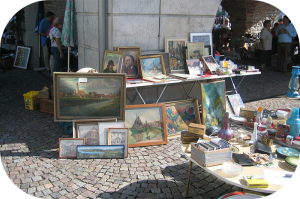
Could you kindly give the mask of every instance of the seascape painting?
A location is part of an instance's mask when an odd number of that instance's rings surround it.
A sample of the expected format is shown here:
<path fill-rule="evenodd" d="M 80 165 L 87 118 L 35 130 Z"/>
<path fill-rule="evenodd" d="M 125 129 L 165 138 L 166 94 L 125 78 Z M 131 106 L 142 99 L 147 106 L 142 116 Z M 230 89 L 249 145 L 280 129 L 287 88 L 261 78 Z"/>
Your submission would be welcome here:
<path fill-rule="evenodd" d="M 205 83 L 201 83 L 201 91 L 202 113 L 202 124 L 206 125 L 207 128 L 214 126 L 218 126 L 218 127 L 222 126 L 223 121 L 225 116 L 226 108 L 225 87 L 225 81 L 217 81 L 219 82 Z"/>
<path fill-rule="evenodd" d="M 54 121 L 67 121 L 81 119 L 94 119 L 115 118 L 123 120 L 125 109 L 125 86 L 126 76 L 123 74 L 82 74 L 75 73 L 66 75 L 65 77 L 60 73 L 54 73 L 55 89 L 55 100 L 54 105 L 55 109 L 54 116 Z"/>
<path fill-rule="evenodd" d="M 167 135 L 166 128 L 165 124 L 166 124 L 164 108 L 164 104 L 147 104 L 143 105 L 126 105 L 125 118 L 126 118 L 125 123 L 125 128 L 129 128 L 129 147 L 143 146 L 163 144 L 167 144 Z"/>
<path fill-rule="evenodd" d="M 181 136 L 181 131 L 185 131 L 188 130 L 188 127 L 190 123 L 198 123 L 200 122 L 200 118 L 198 106 L 198 100 L 196 99 L 190 99 L 192 100 L 187 100 L 172 102 L 165 103 L 166 117 L 167 124 L 168 138 L 179 137 Z"/>
<path fill-rule="evenodd" d="M 124 158 L 124 146 L 122 145 L 100 145 L 98 146 L 77 146 L 77 158 L 80 159 L 104 159 L 117 159 Z"/>

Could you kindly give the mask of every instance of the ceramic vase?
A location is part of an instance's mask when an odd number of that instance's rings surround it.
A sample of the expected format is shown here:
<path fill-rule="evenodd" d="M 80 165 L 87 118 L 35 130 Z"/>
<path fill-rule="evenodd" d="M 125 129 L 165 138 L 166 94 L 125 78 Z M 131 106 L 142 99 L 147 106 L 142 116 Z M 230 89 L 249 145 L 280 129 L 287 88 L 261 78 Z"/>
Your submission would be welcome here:
<path fill-rule="evenodd" d="M 225 117 L 223 121 L 223 125 L 219 132 L 218 133 L 218 137 L 223 139 L 227 141 L 229 141 L 233 136 L 233 132 L 229 127 L 229 114 L 227 111 L 225 114 Z"/>
<path fill-rule="evenodd" d="M 293 111 L 291 117 L 288 119 L 286 123 L 290 126 L 290 128 L 289 135 L 293 136 L 295 138 L 299 136 L 300 134 L 300 126 L 299 109 L 297 108 L 293 108 Z"/>
<path fill-rule="evenodd" d="M 297 108 L 293 108 L 291 116 L 286 120 L 286 124 L 291 126 L 291 124 L 293 124 L 295 119 L 299 119 L 299 109 Z"/>

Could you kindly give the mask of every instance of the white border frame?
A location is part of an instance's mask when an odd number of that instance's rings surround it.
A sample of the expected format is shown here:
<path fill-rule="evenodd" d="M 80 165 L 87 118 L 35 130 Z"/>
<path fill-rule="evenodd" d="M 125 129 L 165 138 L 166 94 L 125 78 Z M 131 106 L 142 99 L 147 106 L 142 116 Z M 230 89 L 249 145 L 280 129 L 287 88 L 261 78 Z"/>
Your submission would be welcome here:
<path fill-rule="evenodd" d="M 107 134 L 109 129 L 110 128 L 125 128 L 125 122 L 100 122 L 98 123 L 99 129 L 99 139 L 100 139 L 99 141 L 100 145 L 108 145 L 108 141 L 109 140 L 105 139 L 105 129 L 106 131 L 107 129 Z M 107 139 L 108 138 L 108 134 L 107 135 Z"/>
<path fill-rule="evenodd" d="M 125 132 L 125 130 L 127 134 L 125 143 L 124 148 L 124 158 L 128 158 L 128 153 L 129 137 L 129 129 L 127 128 L 109 128 L 108 133 L 108 145 L 112 145 L 111 142 L 111 133 L 118 132 L 116 131 L 121 131 Z"/>
<path fill-rule="evenodd" d="M 209 36 L 210 38 L 210 44 L 207 44 L 204 42 L 204 46 L 207 45 L 211 45 L 211 54 L 213 57 L 213 50 L 212 46 L 213 44 L 212 37 L 212 33 L 190 33 L 190 41 L 193 42 L 203 42 L 203 41 L 194 41 L 193 37 L 196 36 Z"/>

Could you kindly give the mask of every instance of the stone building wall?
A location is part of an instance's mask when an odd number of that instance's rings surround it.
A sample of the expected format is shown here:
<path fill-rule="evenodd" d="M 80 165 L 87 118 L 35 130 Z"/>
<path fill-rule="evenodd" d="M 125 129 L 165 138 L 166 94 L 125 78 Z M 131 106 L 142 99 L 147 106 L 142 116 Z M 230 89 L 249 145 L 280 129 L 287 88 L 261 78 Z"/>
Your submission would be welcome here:
<path fill-rule="evenodd" d="M 45 1 L 44 2 L 44 7 L 45 13 L 48 11 L 52 11 L 55 15 L 55 17 L 62 16 L 64 16 L 65 8 L 66 4 L 66 0 L 47 0 Z"/>

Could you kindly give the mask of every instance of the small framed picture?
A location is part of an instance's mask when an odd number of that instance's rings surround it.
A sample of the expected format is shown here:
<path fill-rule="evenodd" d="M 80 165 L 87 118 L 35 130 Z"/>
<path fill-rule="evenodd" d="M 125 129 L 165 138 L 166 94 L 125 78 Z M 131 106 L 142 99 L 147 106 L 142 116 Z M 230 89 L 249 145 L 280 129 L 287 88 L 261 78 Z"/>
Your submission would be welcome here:
<path fill-rule="evenodd" d="M 140 60 L 142 72 L 142 77 L 145 78 L 150 78 L 155 76 L 166 75 L 163 59 L 162 55 L 155 55 L 151 56 L 144 56 L 140 57 Z"/>
<path fill-rule="evenodd" d="M 190 60 L 186 60 L 190 76 L 191 75 L 200 75 L 201 70 L 200 65 L 200 60 L 198 59 L 192 59 Z"/>
<path fill-rule="evenodd" d="M 127 78 L 137 78 L 141 77 L 141 71 L 140 67 L 139 58 L 141 55 L 141 48 L 139 47 L 115 47 L 115 50 L 119 52 L 122 52 L 124 56 L 123 57 L 123 61 L 122 66 L 121 73 L 125 73 L 127 74 Z"/>
<path fill-rule="evenodd" d="M 85 145 L 85 139 L 83 138 L 59 138 L 59 158 L 76 158 L 77 156 L 76 154 L 77 150 L 77 146 L 80 145 Z"/>
<path fill-rule="evenodd" d="M 100 145 L 108 145 L 108 134 L 109 128 L 124 128 L 124 122 L 99 122 L 99 141 Z"/>
<path fill-rule="evenodd" d="M 146 54 L 145 56 L 160 55 L 164 56 L 163 57 L 164 65 L 166 73 L 166 74 L 170 74 L 171 73 L 170 64 L 170 56 L 169 58 L 170 54 L 167 52 L 161 52 L 163 53 L 151 54 Z"/>
<path fill-rule="evenodd" d="M 205 66 L 207 68 L 213 73 L 216 72 L 217 67 L 219 67 L 218 63 L 215 61 L 214 57 L 210 55 L 211 56 L 203 56 L 202 59 Z"/>
<path fill-rule="evenodd" d="M 15 67 L 23 69 L 27 69 L 27 67 L 30 55 L 31 49 L 31 47 L 21 46 L 17 46 L 16 53 L 13 65 Z"/>
<path fill-rule="evenodd" d="M 171 73 L 185 73 L 185 65 L 184 61 L 186 58 L 185 52 L 186 54 L 185 48 L 187 44 L 188 38 L 184 37 L 165 37 L 165 52 L 169 52 L 170 60 L 170 65 Z"/>
<path fill-rule="evenodd" d="M 120 159 L 124 158 L 124 145 L 100 145 L 98 146 L 77 146 L 77 158 L 80 159 Z"/>
<path fill-rule="evenodd" d="M 86 145 L 99 145 L 99 131 L 98 124 L 96 121 L 95 123 L 91 123 L 87 124 L 88 123 L 81 124 L 77 124 L 77 128 L 76 126 L 77 132 L 77 138 L 85 138 L 86 142 Z"/>
<path fill-rule="evenodd" d="M 122 52 L 112 51 L 105 50 L 104 55 L 102 69 L 102 73 L 118 73 L 118 69 L 119 63 L 121 60 L 122 62 L 123 54 Z"/>
<path fill-rule="evenodd" d="M 124 145 L 124 158 L 127 158 L 128 156 L 128 140 L 129 136 L 128 132 L 128 128 L 109 128 L 108 133 L 108 145 Z"/>
<path fill-rule="evenodd" d="M 205 47 L 207 45 L 211 45 L 211 47 L 213 43 L 212 40 L 212 33 L 190 33 L 190 41 L 193 42 L 204 42 Z M 211 50 L 211 56 L 213 53 L 211 48 Z"/>
<path fill-rule="evenodd" d="M 188 42 L 187 45 L 187 60 L 194 59 L 198 59 L 200 60 L 204 54 L 204 42 Z"/>

